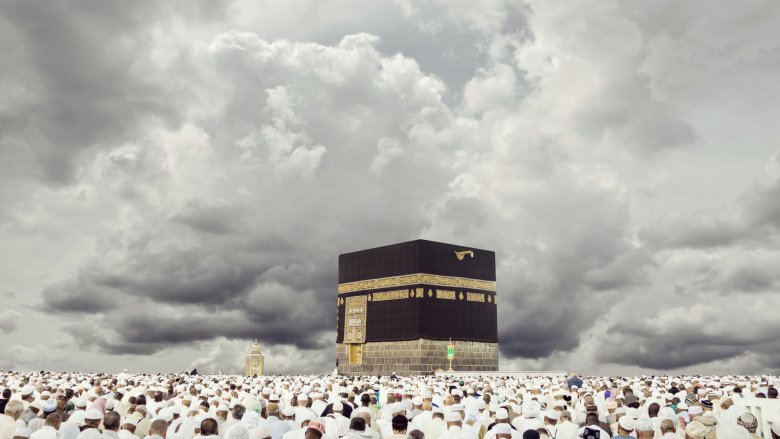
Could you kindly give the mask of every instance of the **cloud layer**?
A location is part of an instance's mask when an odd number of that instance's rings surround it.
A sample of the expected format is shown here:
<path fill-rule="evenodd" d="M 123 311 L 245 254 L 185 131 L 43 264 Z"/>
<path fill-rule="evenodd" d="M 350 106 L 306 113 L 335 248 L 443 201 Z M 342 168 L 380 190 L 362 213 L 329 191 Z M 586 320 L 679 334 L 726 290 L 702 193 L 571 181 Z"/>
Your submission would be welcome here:
<path fill-rule="evenodd" d="M 31 358 L 28 347 L 47 342 L 41 330 L 27 328 L 13 309 L 0 317 L 0 340 L 16 347 L 6 367 L 38 367 L 35 363 L 60 361 L 56 349 L 81 348 L 91 360 L 67 359 L 69 367 L 91 369 L 96 359 L 119 359 L 130 366 L 170 369 L 238 370 L 249 340 L 259 338 L 268 356 L 267 367 L 277 373 L 326 371 L 334 365 L 336 268 L 338 253 L 421 237 L 496 250 L 498 263 L 499 331 L 503 368 L 543 367 L 597 373 L 663 370 L 777 372 L 774 313 L 780 281 L 780 153 L 769 139 L 778 110 L 765 102 L 779 93 L 773 74 L 780 63 L 777 28 L 767 21 L 776 5 L 758 2 L 734 12 L 705 2 L 687 4 L 601 1 L 585 7 L 546 2 L 386 2 L 371 10 L 349 1 L 332 8 L 301 0 L 260 9 L 251 2 L 115 5 L 74 4 L 53 9 L 20 0 L 0 5 L 0 41 L 12 48 L 0 72 L 0 128 L 0 232 L 7 245 L 1 256 L 14 262 L 1 272 L 16 293 L 2 299 L 63 335 L 48 358 Z M 24 328 L 32 344 L 18 336 Z"/>

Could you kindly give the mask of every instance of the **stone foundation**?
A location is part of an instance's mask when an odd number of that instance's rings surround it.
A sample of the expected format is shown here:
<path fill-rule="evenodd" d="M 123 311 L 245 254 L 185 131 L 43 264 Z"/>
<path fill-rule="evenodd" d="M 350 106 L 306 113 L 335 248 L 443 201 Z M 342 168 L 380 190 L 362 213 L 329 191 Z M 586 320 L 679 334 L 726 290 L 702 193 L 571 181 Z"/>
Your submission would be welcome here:
<path fill-rule="evenodd" d="M 424 339 L 406 341 L 366 343 L 362 345 L 362 365 L 349 365 L 349 345 L 338 343 L 337 348 L 338 370 L 341 375 L 389 375 L 393 373 L 400 375 L 409 375 L 432 374 L 438 369 L 448 370 L 449 364 L 446 357 L 448 341 L 444 341 Z M 498 371 L 498 343 L 491 343 L 452 340 L 455 347 L 455 358 L 452 363 L 453 371 Z"/>

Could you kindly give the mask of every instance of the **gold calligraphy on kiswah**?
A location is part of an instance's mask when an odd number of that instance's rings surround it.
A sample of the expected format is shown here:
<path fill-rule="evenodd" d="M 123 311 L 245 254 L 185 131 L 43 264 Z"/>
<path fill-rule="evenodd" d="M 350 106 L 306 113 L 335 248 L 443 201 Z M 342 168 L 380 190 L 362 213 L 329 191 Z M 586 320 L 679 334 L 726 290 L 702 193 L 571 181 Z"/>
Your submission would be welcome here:
<path fill-rule="evenodd" d="M 394 290 L 390 291 L 379 292 L 373 293 L 373 302 L 382 301 L 405 299 L 410 297 L 410 290 Z"/>
<path fill-rule="evenodd" d="M 437 289 L 436 292 L 436 298 L 439 299 L 443 299 L 454 300 L 456 299 L 456 295 L 455 291 L 449 290 L 441 290 Z"/>
<path fill-rule="evenodd" d="M 485 294 L 482 293 L 468 292 L 466 294 L 467 301 L 480 302 L 485 302 Z"/>
<path fill-rule="evenodd" d="M 490 281 L 466 278 L 419 273 L 415 274 L 373 279 L 359 281 L 339 284 L 338 289 L 339 294 L 368 290 L 409 286 L 421 284 L 459 289 L 481 290 L 495 292 L 496 290 L 496 281 Z"/>

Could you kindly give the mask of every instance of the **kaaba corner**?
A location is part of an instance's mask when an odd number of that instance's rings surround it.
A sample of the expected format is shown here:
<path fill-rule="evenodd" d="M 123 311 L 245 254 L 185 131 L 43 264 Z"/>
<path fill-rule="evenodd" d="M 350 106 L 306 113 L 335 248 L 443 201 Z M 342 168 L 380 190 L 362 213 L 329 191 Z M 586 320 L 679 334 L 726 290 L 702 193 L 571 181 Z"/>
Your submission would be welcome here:
<path fill-rule="evenodd" d="M 339 257 L 339 278 L 337 308 L 337 361 L 339 373 L 345 375 L 405 375 L 426 374 L 449 369 L 448 344 L 454 347 L 453 370 L 468 371 L 498 371 L 498 359 L 495 253 L 487 250 L 423 240 L 422 239 L 343 254 Z"/>

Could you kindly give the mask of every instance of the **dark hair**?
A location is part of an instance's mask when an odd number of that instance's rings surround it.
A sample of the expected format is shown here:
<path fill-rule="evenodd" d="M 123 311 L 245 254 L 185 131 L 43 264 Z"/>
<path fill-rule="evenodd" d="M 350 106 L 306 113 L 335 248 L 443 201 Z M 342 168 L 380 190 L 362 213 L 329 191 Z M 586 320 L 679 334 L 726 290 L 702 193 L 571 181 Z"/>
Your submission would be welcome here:
<path fill-rule="evenodd" d="M 370 394 L 369 396 L 366 392 L 366 394 L 361 395 L 360 400 L 363 405 L 367 407 L 371 400 Z"/>
<path fill-rule="evenodd" d="M 392 429 L 395 431 L 406 431 L 408 426 L 408 419 L 403 415 L 397 415 L 392 418 Z"/>
<path fill-rule="evenodd" d="M 418 429 L 411 430 L 413 431 L 408 432 L 407 437 L 409 439 L 424 439 L 425 436 L 423 432 Z"/>
<path fill-rule="evenodd" d="M 660 405 L 657 403 L 651 403 L 648 407 L 648 413 L 652 415 L 652 414 L 656 414 L 657 415 L 660 410 Z"/>
<path fill-rule="evenodd" d="M 218 431 L 218 424 L 214 419 L 210 418 L 206 418 L 201 422 L 200 431 L 202 436 L 216 435 Z"/>
<path fill-rule="evenodd" d="M 364 418 L 360 417 L 356 417 L 351 419 L 349 428 L 356 431 L 365 431 L 366 427 L 366 422 Z"/>
<path fill-rule="evenodd" d="M 5 389 L 4 389 L 2 393 L 2 397 L 5 399 L 9 399 L 10 398 L 12 394 L 11 389 L 7 388 Z"/>
<path fill-rule="evenodd" d="M 103 425 L 106 430 L 110 430 L 117 431 L 120 425 L 120 415 L 116 412 L 112 411 L 107 413 L 103 419 Z"/>
<path fill-rule="evenodd" d="M 238 420 L 241 420 L 246 410 L 245 406 L 238 404 L 237 403 L 233 409 L 232 417 Z"/>

